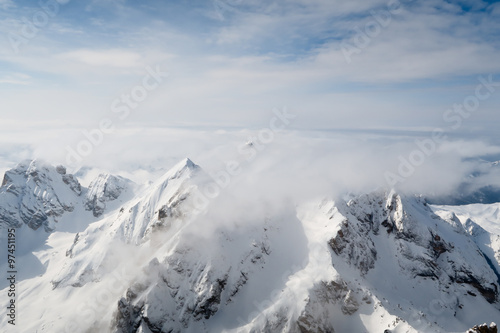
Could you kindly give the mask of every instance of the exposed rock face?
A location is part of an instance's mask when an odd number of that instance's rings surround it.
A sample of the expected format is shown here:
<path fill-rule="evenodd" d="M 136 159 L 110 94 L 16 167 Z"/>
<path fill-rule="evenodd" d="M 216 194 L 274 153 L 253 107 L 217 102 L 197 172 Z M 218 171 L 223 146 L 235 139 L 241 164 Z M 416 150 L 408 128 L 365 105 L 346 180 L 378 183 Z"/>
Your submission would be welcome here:
<path fill-rule="evenodd" d="M 89 186 L 85 199 L 85 209 L 93 212 L 94 217 L 98 217 L 102 215 L 106 207 L 106 203 L 117 199 L 130 185 L 130 181 L 124 178 L 107 174 L 100 174 Z"/>
<path fill-rule="evenodd" d="M 358 268 L 362 274 L 365 274 L 374 267 L 377 256 L 377 252 L 373 243 L 370 238 L 366 234 L 369 229 L 353 229 L 348 222 L 344 221 L 341 225 L 341 229 L 337 233 L 337 235 L 328 242 L 335 254 L 339 255 L 347 262 Z"/>
<path fill-rule="evenodd" d="M 137 284 L 130 287 L 127 291 L 126 296 L 120 299 L 118 303 L 118 307 L 117 311 L 115 315 L 115 322 L 112 324 L 115 328 L 115 332 L 120 333 L 136 333 L 143 319 L 144 307 L 144 301 L 136 302 L 138 293 L 144 291 L 145 287 Z"/>
<path fill-rule="evenodd" d="M 373 193 L 356 197 L 344 203 L 338 203 L 338 212 L 343 218 L 336 235 L 328 242 L 334 254 L 340 257 L 345 262 L 359 269 L 361 274 L 365 275 L 376 266 L 377 258 L 377 244 L 381 241 L 394 243 L 398 250 L 395 254 L 402 271 L 410 273 L 412 277 L 430 278 L 437 281 L 469 285 L 474 288 L 490 303 L 495 303 L 498 299 L 498 287 L 495 276 L 487 269 L 488 265 L 483 256 L 479 256 L 478 260 L 463 260 L 470 255 L 463 249 L 459 249 L 446 239 L 446 234 L 441 235 L 436 225 L 442 225 L 444 232 L 453 231 L 449 236 L 454 238 L 459 237 L 466 243 L 470 243 L 464 228 L 455 215 L 450 215 L 444 220 L 436 215 L 419 199 L 406 199 L 396 194 Z M 476 245 L 472 244 L 471 251 L 480 252 Z M 434 225 L 421 222 L 435 220 Z"/>
<path fill-rule="evenodd" d="M 465 329 L 499 313 L 498 280 L 487 257 L 498 264 L 494 253 L 477 246 L 489 232 L 470 221 L 462 222 L 454 213 L 438 216 L 418 197 L 401 196 L 393 192 L 374 192 L 336 201 L 327 199 L 298 206 L 292 205 L 276 210 L 263 208 L 266 203 L 255 199 L 250 206 L 230 207 L 226 204 L 210 211 L 217 203 L 217 197 L 203 211 L 199 199 L 205 184 L 199 167 L 186 158 L 135 198 L 121 204 L 129 182 L 119 177 L 101 175 L 85 190 L 63 167 L 25 166 L 7 172 L 0 192 L 2 224 L 7 211 L 23 210 L 21 203 L 42 209 L 47 219 L 37 223 L 39 228 L 79 205 L 73 214 L 95 221 L 58 247 L 59 257 L 41 282 L 52 284 L 56 301 L 67 295 L 77 295 L 76 301 L 86 301 L 97 316 L 87 319 L 78 308 L 67 312 L 81 331 L 127 333 L 236 332 L 240 333 L 427 332 L 446 332 L 449 327 Z M 496 327 L 482 325 L 471 328 L 470 333 L 496 332 Z M 25 222 L 18 211 L 20 222 L 36 228 L 33 221 Z M 57 200 L 46 194 L 57 193 Z M 103 217 L 96 221 L 91 215 Z"/>
<path fill-rule="evenodd" d="M 336 281 L 322 282 L 314 287 L 311 293 L 306 306 L 297 320 L 297 325 L 301 333 L 310 333 L 314 332 L 333 333 L 334 329 L 331 324 L 329 318 L 336 311 L 332 310 L 339 307 L 344 315 L 353 315 L 359 308 L 359 304 L 355 293 L 351 290 L 346 282 L 340 279 Z"/>
<path fill-rule="evenodd" d="M 498 333 L 498 329 L 496 324 L 495 323 L 491 323 L 489 326 L 485 323 L 486 324 L 478 325 L 474 326 L 473 328 L 467 331 L 467 333 Z"/>
<path fill-rule="evenodd" d="M 60 166 L 56 166 L 56 172 L 62 175 L 62 179 L 65 184 L 69 185 L 72 190 L 79 195 L 80 195 L 82 191 L 80 183 L 78 181 L 74 175 L 68 174 L 66 173 L 66 169 L 64 166 L 58 165 Z"/>
<path fill-rule="evenodd" d="M 388 305 L 386 299 L 372 293 L 372 282 L 383 288 L 378 279 L 369 274 L 379 275 L 387 273 L 376 269 L 380 261 L 393 263 L 388 281 L 405 279 L 427 281 L 433 281 L 437 293 L 452 290 L 458 295 L 458 290 L 469 297 L 482 297 L 490 303 L 497 303 L 497 287 L 494 274 L 489 271 L 486 261 L 480 256 L 474 243 L 467 242 L 468 236 L 459 220 L 452 215 L 444 219 L 437 216 L 418 198 L 406 198 L 393 193 L 369 193 L 344 202 L 336 202 L 331 211 L 330 221 L 338 221 L 338 227 L 328 242 L 332 257 L 332 264 L 340 275 L 334 278 L 316 283 L 308 290 L 304 306 L 296 317 L 290 316 L 287 302 L 277 301 L 275 306 L 258 324 L 244 326 L 240 332 L 273 332 L 308 333 L 317 332 L 330 333 L 335 332 L 335 318 L 348 317 L 355 318 L 361 310 L 375 311 Z M 253 276 L 248 267 L 264 265 L 272 245 L 264 241 L 254 243 L 253 249 L 239 261 L 232 260 L 234 267 L 225 262 L 201 261 L 193 248 L 178 249 L 161 261 L 153 260 L 145 271 L 145 276 L 130 288 L 118 303 L 113 324 L 117 333 L 140 332 L 145 329 L 154 332 L 180 332 L 196 325 L 206 325 L 223 309 L 230 309 L 234 299 L 252 282 Z M 153 218 L 159 223 L 163 220 L 182 217 L 179 210 L 184 204 L 183 198 L 173 191 L 168 203 L 164 205 Z M 397 327 L 408 327 L 409 323 L 400 317 L 395 317 L 388 332 Z M 462 302 L 458 298 L 449 306 L 455 311 L 460 311 Z M 359 272 L 358 278 L 353 279 L 352 271 L 344 271 L 343 264 Z M 462 250 L 454 246 L 456 240 L 468 246 Z M 393 304 L 398 311 L 403 309 L 400 304 Z"/>
<path fill-rule="evenodd" d="M 80 184 L 73 175 L 66 174 L 66 170 L 63 166 L 53 167 L 37 160 L 22 162 L 13 169 L 6 172 L 0 190 L 0 222 L 5 223 L 7 227 L 19 227 L 24 224 L 32 229 L 36 230 L 42 227 L 47 231 L 53 230 L 58 220 L 64 213 L 73 211 L 82 191 Z"/>
<path fill-rule="evenodd" d="M 130 287 L 118 303 L 114 321 L 111 326 L 114 333 L 136 332 L 141 325 L 153 332 L 181 332 L 187 329 L 194 323 L 208 320 L 217 313 L 222 304 L 229 304 L 245 282 L 235 276 L 239 270 L 241 276 L 246 276 L 242 268 L 233 271 L 231 267 L 221 267 L 212 262 L 205 262 L 199 261 L 199 254 L 190 250 L 178 250 L 160 263 L 156 258 L 152 260 L 144 271 L 144 278 Z M 242 258 L 241 266 L 264 264 L 266 253 L 259 246 L 257 251 L 251 250 Z"/>

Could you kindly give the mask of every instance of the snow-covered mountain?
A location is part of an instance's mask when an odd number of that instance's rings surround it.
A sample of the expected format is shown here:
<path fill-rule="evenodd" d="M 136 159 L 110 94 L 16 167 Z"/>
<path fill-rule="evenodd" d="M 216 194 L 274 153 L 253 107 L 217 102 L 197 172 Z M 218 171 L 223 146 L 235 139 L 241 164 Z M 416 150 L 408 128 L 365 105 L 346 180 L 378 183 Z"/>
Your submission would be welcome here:
<path fill-rule="evenodd" d="M 5 316 L 0 319 L 0 330 L 8 332 L 104 332 L 127 333 L 198 332 L 465 332 L 474 326 L 500 320 L 500 217 L 495 203 L 481 208 L 465 206 L 429 206 L 422 197 L 402 195 L 392 191 L 377 191 L 364 194 L 271 205 L 262 198 L 229 201 L 208 195 L 206 189 L 213 181 L 202 169 L 186 158 L 151 185 L 139 187 L 119 176 L 101 175 L 85 188 L 62 167 L 52 167 L 38 161 L 23 163 L 7 173 L 0 191 L 0 229 L 18 228 L 17 243 L 23 243 L 23 230 L 43 235 L 44 242 L 32 243 L 18 259 L 19 274 L 18 321 L 14 328 Z M 477 332 L 497 329 L 487 326 L 477 326 Z M 1 270 L 7 271 L 5 259 L 0 260 Z"/>
<path fill-rule="evenodd" d="M 130 181 L 122 177 L 105 174 L 100 174 L 96 179 L 91 182 L 85 197 L 85 209 L 92 211 L 94 216 L 97 217 L 101 216 L 105 211 L 107 202 L 115 200 L 125 191 L 130 187 Z"/>
<path fill-rule="evenodd" d="M 77 200 L 82 191 L 80 184 L 72 175 L 66 173 L 66 169 L 61 166 L 54 168 L 35 161 L 21 163 L 15 168 L 5 173 L 0 191 L 1 202 L 0 211 L 0 217 L 8 227 L 20 227 L 24 224 L 35 230 L 42 227 L 47 231 L 53 230 L 56 223 L 63 214 L 74 210 Z"/>
<path fill-rule="evenodd" d="M 62 216 L 72 212 L 83 205 L 86 210 L 92 211 L 95 217 L 102 215 L 106 207 L 106 202 L 115 200 L 124 192 L 130 191 L 133 187 L 132 182 L 126 179 L 106 174 L 102 174 L 93 181 L 88 188 L 83 188 L 74 175 L 67 174 L 65 166 L 52 167 L 42 161 L 34 160 L 23 162 L 5 173 L 0 191 L 0 219 L 5 222 L 5 226 L 19 228 L 24 224 L 35 231 L 42 226 L 46 232 L 53 231 Z"/>

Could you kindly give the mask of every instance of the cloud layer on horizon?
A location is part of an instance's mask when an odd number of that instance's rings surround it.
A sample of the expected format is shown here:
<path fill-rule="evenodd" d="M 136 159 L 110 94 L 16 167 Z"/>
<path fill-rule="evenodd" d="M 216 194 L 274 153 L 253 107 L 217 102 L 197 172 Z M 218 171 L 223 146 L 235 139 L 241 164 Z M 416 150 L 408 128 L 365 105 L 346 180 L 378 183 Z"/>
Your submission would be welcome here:
<path fill-rule="evenodd" d="M 422 132 L 408 133 L 351 131 L 277 131 L 270 136 L 268 129 L 210 130 L 152 127 L 138 127 L 118 130 L 108 135 L 75 167 L 69 166 L 68 172 L 74 173 L 81 167 L 89 167 L 94 173 L 108 172 L 129 178 L 140 184 L 155 180 L 183 158 L 189 157 L 215 179 L 222 183 L 228 179 L 227 164 L 237 162 L 241 169 L 240 175 L 229 177 L 231 188 L 247 189 L 249 194 L 274 197 L 278 200 L 289 198 L 298 201 L 319 197 L 394 188 L 403 193 L 431 195 L 448 195 L 454 193 L 465 180 L 471 183 L 470 189 L 491 185 L 499 187 L 500 167 L 491 167 L 491 162 L 500 160 L 500 144 L 472 138 L 450 136 L 441 142 L 431 143 L 432 134 Z M 0 141 L 10 143 L 0 145 L 0 171 L 3 172 L 25 159 L 40 158 L 54 165 L 62 164 L 68 166 L 68 147 L 75 149 L 83 137 L 74 137 L 74 141 L 60 141 L 61 136 L 72 136 L 67 130 L 43 131 L 33 131 L 36 144 L 19 132 L 1 133 Z M 221 190 L 226 192 L 226 186 L 221 186 Z M 390 182 L 396 176 L 397 183 Z"/>

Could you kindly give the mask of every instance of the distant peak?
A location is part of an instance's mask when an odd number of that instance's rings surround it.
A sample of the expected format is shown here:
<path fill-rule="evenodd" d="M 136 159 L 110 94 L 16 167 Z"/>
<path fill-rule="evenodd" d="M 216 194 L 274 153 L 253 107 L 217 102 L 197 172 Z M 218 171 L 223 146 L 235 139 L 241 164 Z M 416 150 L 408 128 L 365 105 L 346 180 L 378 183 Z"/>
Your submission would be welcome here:
<path fill-rule="evenodd" d="M 27 170 L 31 168 L 35 168 L 37 166 L 41 166 L 47 164 L 42 161 L 43 160 L 37 159 L 25 159 L 17 164 L 13 169 L 20 170 Z"/>
<path fill-rule="evenodd" d="M 198 166 L 188 158 L 184 158 L 179 164 L 183 164 L 189 168 L 194 169 L 192 168 L 197 168 Z"/>
<path fill-rule="evenodd" d="M 40 159 L 26 159 L 17 164 L 16 166 L 6 171 L 5 175 L 12 174 L 26 174 L 26 176 L 31 175 L 36 175 L 39 173 L 45 174 L 50 172 L 51 170 L 55 170 L 55 168 L 46 162 Z"/>
<path fill-rule="evenodd" d="M 188 158 L 185 158 L 182 160 L 170 169 L 166 174 L 167 178 L 172 179 L 179 178 L 184 172 L 189 171 L 194 171 L 200 168 L 199 167 L 198 165 L 197 165 Z"/>
<path fill-rule="evenodd" d="M 185 158 L 182 160 L 173 167 L 172 170 L 181 170 L 186 168 L 194 170 L 195 169 L 199 168 L 199 166 L 197 165 L 188 158 Z"/>

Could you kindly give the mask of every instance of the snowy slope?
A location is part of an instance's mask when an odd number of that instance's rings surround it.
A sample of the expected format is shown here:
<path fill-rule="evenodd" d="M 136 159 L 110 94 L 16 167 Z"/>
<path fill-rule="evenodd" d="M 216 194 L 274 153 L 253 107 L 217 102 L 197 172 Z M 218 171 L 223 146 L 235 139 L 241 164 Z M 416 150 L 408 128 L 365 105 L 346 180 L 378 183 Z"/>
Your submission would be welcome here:
<path fill-rule="evenodd" d="M 24 224 L 35 230 L 42 227 L 47 231 L 53 230 L 58 220 L 64 213 L 73 211 L 81 191 L 81 187 L 77 180 L 71 175 L 66 173 L 66 169 L 61 166 L 56 168 L 46 165 L 42 162 L 34 160 L 21 163 L 16 168 L 6 172 L 0 190 L 0 199 L 2 203 L 0 207 L 0 217 L 9 227 L 20 227 Z"/>
<path fill-rule="evenodd" d="M 432 208 L 440 215 L 449 214 L 454 214 L 458 220 L 462 223 L 465 229 L 477 245 L 497 276 L 499 283 L 500 281 L 500 202 L 493 204 L 475 204 L 463 206 L 436 206 Z"/>
<path fill-rule="evenodd" d="M 66 214 L 88 222 L 82 228 L 71 230 L 28 230 L 46 233 L 45 243 L 36 245 L 28 257 L 20 259 L 19 267 L 39 267 L 19 282 L 19 326 L 14 330 L 0 317 L 0 330 L 9 332 L 301 332 L 464 332 L 475 325 L 498 320 L 500 313 L 499 283 L 495 268 L 499 264 L 494 247 L 496 218 L 491 206 L 487 206 L 489 214 L 475 215 L 473 207 L 430 207 L 421 197 L 405 196 L 389 191 L 296 203 L 285 201 L 277 205 L 270 205 L 262 199 L 249 197 L 246 202 L 234 202 L 231 208 L 219 197 L 211 199 L 208 205 L 200 206 L 204 186 L 211 181 L 200 167 L 186 158 L 152 184 L 139 189 L 114 176 L 100 176 L 76 198 L 73 211 Z M 88 209 L 89 198 L 98 205 L 104 204 L 106 209 L 102 215 Z M 11 207 L 10 200 L 0 201 L 0 206 Z M 2 226 L 12 223 L 1 219 Z"/>
<path fill-rule="evenodd" d="M 47 242 L 54 233 L 69 233 L 73 234 L 84 230 L 97 219 L 85 209 L 86 198 L 88 194 L 92 190 L 81 186 L 76 177 L 67 173 L 63 166 L 54 167 L 40 160 L 24 161 L 4 174 L 3 184 L 0 188 L 0 245 L 2 249 L 7 249 L 7 228 L 16 227 L 16 261 L 20 263 L 23 269 L 19 269 L 17 280 L 25 280 L 44 273 L 46 269 L 46 265 L 38 259 L 35 253 L 41 250 L 51 250 Z M 117 204 L 123 200 L 126 200 L 127 194 L 133 194 L 134 185 L 124 180 L 127 185 L 115 200 Z M 6 270 L 7 256 L 1 255 L 0 260 L 0 268 L 5 272 Z M 8 282 L 1 280 L 0 288 L 4 288 Z"/>

